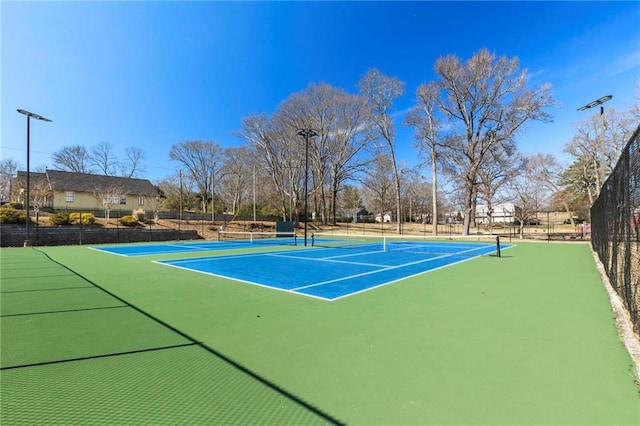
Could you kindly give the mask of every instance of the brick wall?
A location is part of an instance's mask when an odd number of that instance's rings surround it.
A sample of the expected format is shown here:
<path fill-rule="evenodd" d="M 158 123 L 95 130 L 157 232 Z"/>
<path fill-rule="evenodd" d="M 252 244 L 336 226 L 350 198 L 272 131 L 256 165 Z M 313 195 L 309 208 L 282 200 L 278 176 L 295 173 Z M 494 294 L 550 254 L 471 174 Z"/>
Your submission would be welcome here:
<path fill-rule="evenodd" d="M 90 244 L 117 243 L 186 240 L 202 239 L 195 230 L 189 231 L 182 230 L 139 228 L 110 228 L 69 226 L 51 227 L 38 227 L 31 226 L 29 230 L 30 234 L 30 245 L 48 246 Z M 8 225 L 0 225 L 0 247 L 23 247 L 26 236 L 24 225 Z"/>

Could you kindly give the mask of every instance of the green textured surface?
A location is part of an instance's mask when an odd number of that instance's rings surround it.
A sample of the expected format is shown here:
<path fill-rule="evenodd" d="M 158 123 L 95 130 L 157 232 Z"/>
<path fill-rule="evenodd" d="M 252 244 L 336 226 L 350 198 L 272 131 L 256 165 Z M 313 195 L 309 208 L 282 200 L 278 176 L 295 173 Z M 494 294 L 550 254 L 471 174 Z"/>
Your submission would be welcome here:
<path fill-rule="evenodd" d="M 64 288 L 91 287 L 90 283 L 78 276 L 61 265 L 52 262 L 44 256 L 27 249 L 23 251 L 16 251 L 0 250 L 0 261 L 2 266 L 0 270 L 0 291 L 3 295 L 7 293 Z"/>
<path fill-rule="evenodd" d="M 191 343 L 182 337 L 168 329 L 159 327 L 157 323 L 130 308 L 115 308 L 98 310 L 4 317 L 0 321 L 2 329 L 1 344 L 1 367 L 6 367 L 112 354 L 150 349 L 161 347 Z"/>
<path fill-rule="evenodd" d="M 119 306 L 124 306 L 123 302 L 116 299 L 97 288 L 93 287 L 81 287 L 81 288 L 26 291 L 4 293 L 0 299 L 0 312 L 2 316 L 32 314 L 89 309 L 95 309 Z"/>
<path fill-rule="evenodd" d="M 640 398 L 631 361 L 617 334 L 611 308 L 588 246 L 581 244 L 548 244 L 520 243 L 499 258 L 485 257 L 435 271 L 337 301 L 327 302 L 155 264 L 151 260 L 194 256 L 193 254 L 132 258 L 111 255 L 79 247 L 38 248 L 96 284 L 193 338 L 341 421 L 351 424 L 423 424 L 640 425 Z M 2 419 L 22 416 L 28 420 L 47 418 L 47 412 L 65 413 L 70 402 L 78 399 L 77 409 L 58 423 L 87 424 L 73 419 L 92 418 L 95 404 L 82 403 L 81 389 L 66 399 L 55 398 L 48 390 L 29 385 L 20 395 L 49 403 L 47 411 L 35 402 L 31 410 L 15 396 L 9 410 L 3 399 Z M 73 388 L 76 375 L 56 368 L 81 369 L 85 361 L 2 371 L 3 384 L 7 376 L 14 384 L 41 368 Z M 149 392 L 146 375 L 156 376 L 152 361 L 145 367 L 136 367 L 142 394 Z M 2 269 L 9 256 L 44 256 L 33 249 L 2 250 Z M 106 383 L 99 395 L 107 406 L 120 397 Z M 175 392 L 189 392 L 201 385 L 189 380 L 176 382 Z M 149 424 L 183 424 L 167 413 L 167 417 L 149 417 Z M 64 354 L 52 341 L 48 347 L 34 341 L 32 350 Z M 84 329 L 96 325 L 79 317 L 63 326 Z M 123 333 L 124 341 L 135 342 L 145 338 L 138 333 Z M 237 400 L 253 413 L 254 401 L 248 397 Z M 24 317 L 2 318 L 4 364 L 6 320 Z M 120 339 L 106 335 L 109 346 L 117 347 Z M 190 363 L 187 359 L 172 364 L 178 371 Z M 125 362 L 126 356 L 103 359 L 109 363 Z M 80 381 L 77 388 L 95 392 L 89 384 Z M 243 417 L 236 424 L 253 424 L 250 417 Z M 8 348 L 6 355 L 21 358 Z M 126 312 L 130 309 L 112 309 L 103 311 Z M 52 325 L 48 322 L 33 326 L 40 328 Z M 130 416 L 138 416 L 132 406 Z M 177 353 L 186 349 L 169 349 Z"/>
<path fill-rule="evenodd" d="M 19 278 L 24 279 L 48 277 L 55 277 L 68 276 L 69 274 L 67 270 L 55 264 L 50 265 L 36 264 L 24 264 L 23 266 L 13 265 L 9 268 L 3 269 L 2 274 L 2 279 L 12 279 Z"/>
<path fill-rule="evenodd" d="M 256 424 L 279 425 L 293 424 L 302 425 L 326 424 L 322 418 L 299 406 L 291 400 L 239 371 L 201 348 L 193 347 L 173 349 L 36 367 L 23 370 L 10 370 L 2 372 L 2 384 L 3 424 L 28 425 L 34 424 L 127 425 L 252 425 Z"/>
<path fill-rule="evenodd" d="M 0 290 L 3 294 L 14 292 L 41 290 L 49 290 L 61 288 L 64 289 L 70 288 L 91 287 L 91 285 L 84 280 L 74 275 L 67 271 L 58 275 L 40 276 L 34 276 L 27 278 L 11 278 L 1 277 Z"/>

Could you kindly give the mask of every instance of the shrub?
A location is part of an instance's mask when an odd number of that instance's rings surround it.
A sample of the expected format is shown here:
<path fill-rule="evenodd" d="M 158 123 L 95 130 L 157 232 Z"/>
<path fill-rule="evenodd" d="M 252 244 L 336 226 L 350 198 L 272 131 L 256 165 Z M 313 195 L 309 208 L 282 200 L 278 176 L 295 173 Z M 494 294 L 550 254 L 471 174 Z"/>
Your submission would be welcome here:
<path fill-rule="evenodd" d="M 26 224 L 26 214 L 24 211 L 20 211 L 10 207 L 4 207 L 0 209 L 0 223 L 7 224 Z"/>
<path fill-rule="evenodd" d="M 136 226 L 138 222 L 138 218 L 132 215 L 127 215 L 120 218 L 120 223 L 125 226 Z"/>
<path fill-rule="evenodd" d="M 342 217 L 338 217 L 336 220 L 336 222 L 341 223 L 349 223 L 353 222 L 353 217 L 348 216 L 344 216 Z"/>
<path fill-rule="evenodd" d="M 50 224 L 59 226 L 64 225 L 69 225 L 71 224 L 70 215 L 66 212 L 59 212 L 52 215 L 49 218 L 49 220 Z"/>
<path fill-rule="evenodd" d="M 96 220 L 95 216 L 91 213 L 71 213 L 69 216 L 71 225 L 91 225 L 95 224 Z"/>

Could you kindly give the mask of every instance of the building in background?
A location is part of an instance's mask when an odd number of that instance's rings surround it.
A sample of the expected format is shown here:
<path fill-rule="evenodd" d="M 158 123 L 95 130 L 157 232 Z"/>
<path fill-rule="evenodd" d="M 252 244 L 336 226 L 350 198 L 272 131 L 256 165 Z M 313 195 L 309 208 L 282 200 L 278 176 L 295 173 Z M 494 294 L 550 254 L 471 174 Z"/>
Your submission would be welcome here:
<path fill-rule="evenodd" d="M 148 179 L 129 178 L 89 174 L 52 170 L 47 170 L 43 173 L 30 172 L 30 191 L 31 205 L 35 209 L 48 209 L 54 211 L 85 211 L 118 210 L 124 212 L 128 212 L 144 210 L 146 202 L 157 195 L 157 191 Z M 24 203 L 26 184 L 26 171 L 18 171 L 12 190 L 12 202 Z"/>

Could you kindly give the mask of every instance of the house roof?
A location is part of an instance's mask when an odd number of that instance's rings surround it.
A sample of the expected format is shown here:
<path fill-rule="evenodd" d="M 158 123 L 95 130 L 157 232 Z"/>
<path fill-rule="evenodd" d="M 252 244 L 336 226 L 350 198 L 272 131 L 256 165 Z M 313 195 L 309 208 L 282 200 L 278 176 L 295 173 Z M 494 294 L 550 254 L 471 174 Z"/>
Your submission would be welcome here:
<path fill-rule="evenodd" d="M 156 195 L 157 191 L 148 179 L 143 179 L 120 177 L 89 174 L 71 172 L 54 170 L 46 170 L 45 173 L 36 173 L 30 172 L 30 180 L 38 180 L 46 177 L 52 190 L 56 191 L 95 192 L 96 189 L 115 188 L 121 191 L 123 195 L 127 194 L 134 195 Z M 17 177 L 20 182 L 26 182 L 26 171 L 18 171 Z"/>
<path fill-rule="evenodd" d="M 43 189 L 47 188 L 49 185 L 46 179 L 46 175 L 44 173 L 40 173 L 30 172 L 30 187 L 33 188 L 37 187 Z M 26 186 L 26 172 L 18 171 L 15 180 L 15 187 L 19 187 L 21 188 Z"/>

